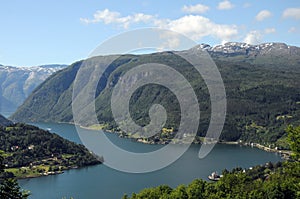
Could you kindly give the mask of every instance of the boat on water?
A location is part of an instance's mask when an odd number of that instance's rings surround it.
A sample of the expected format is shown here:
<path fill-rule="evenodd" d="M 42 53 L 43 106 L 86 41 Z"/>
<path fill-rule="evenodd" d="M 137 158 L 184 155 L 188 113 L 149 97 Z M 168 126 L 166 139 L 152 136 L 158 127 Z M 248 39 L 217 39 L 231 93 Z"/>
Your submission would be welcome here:
<path fill-rule="evenodd" d="M 208 176 L 208 179 L 214 181 L 219 181 L 222 176 L 223 175 L 217 175 L 219 174 L 215 171 L 216 172 L 212 172 L 211 175 Z"/>

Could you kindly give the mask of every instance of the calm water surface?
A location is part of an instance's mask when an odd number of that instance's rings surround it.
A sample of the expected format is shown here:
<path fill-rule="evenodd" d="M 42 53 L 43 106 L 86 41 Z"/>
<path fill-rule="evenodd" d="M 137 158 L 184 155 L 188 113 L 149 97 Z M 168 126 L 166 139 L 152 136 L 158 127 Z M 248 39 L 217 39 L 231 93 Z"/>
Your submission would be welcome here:
<path fill-rule="evenodd" d="M 270 153 L 254 148 L 235 145 L 224 145 L 218 144 L 208 156 L 203 159 L 198 159 L 198 153 L 200 146 L 196 145 L 192 145 L 184 155 L 171 165 L 161 170 L 149 173 L 141 174 L 132 174 L 120 172 L 112 169 L 104 165 L 100 165 L 70 170 L 61 175 L 42 177 L 31 179 L 18 180 L 22 188 L 30 190 L 32 194 L 30 199 L 60 199 L 63 197 L 72 197 L 75 199 L 121 198 L 124 193 L 130 194 L 133 192 L 137 192 L 144 188 L 166 184 L 175 187 L 181 184 L 187 184 L 196 178 L 201 178 L 206 180 L 208 175 L 213 171 L 221 172 L 224 168 L 231 169 L 238 166 L 245 168 L 259 164 L 263 164 L 270 161 L 276 162 L 281 160 L 280 156 L 274 153 Z M 74 142 L 81 143 L 78 135 L 77 135 L 75 126 L 70 124 L 44 123 L 33 123 L 35 125 L 48 130 Z M 128 139 L 123 139 L 113 134 L 106 135 L 115 143 L 127 150 L 144 152 L 155 150 L 162 146 L 154 145 L 148 145 L 134 142 Z M 87 133 L 92 132 L 86 129 Z"/>

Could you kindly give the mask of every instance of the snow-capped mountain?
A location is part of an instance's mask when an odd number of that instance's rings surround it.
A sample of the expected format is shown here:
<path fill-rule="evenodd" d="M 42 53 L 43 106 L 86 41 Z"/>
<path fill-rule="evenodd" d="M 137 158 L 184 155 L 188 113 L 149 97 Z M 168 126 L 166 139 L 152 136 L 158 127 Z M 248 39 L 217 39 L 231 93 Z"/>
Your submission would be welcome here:
<path fill-rule="evenodd" d="M 300 62 L 300 47 L 292 46 L 282 43 L 265 43 L 257 45 L 252 45 L 244 43 L 234 42 L 229 42 L 224 44 L 215 46 L 211 46 L 207 44 L 200 44 L 186 51 L 188 53 L 191 51 L 207 51 L 215 61 L 246 62 L 254 64 L 258 66 L 266 66 L 282 70 L 295 68 L 295 67 L 299 68 Z M 67 66 L 63 65 L 47 65 L 31 67 L 13 67 L 0 65 L 0 114 L 4 111 L 15 111 L 18 106 L 21 105 L 31 92 L 42 82 L 53 73 Z"/>
<path fill-rule="evenodd" d="M 292 70 L 299 69 L 300 63 L 300 48 L 295 46 L 291 46 L 283 43 L 278 43 L 274 42 L 270 43 L 264 43 L 256 45 L 252 45 L 245 43 L 233 42 L 229 42 L 224 44 L 215 46 L 211 46 L 207 44 L 201 44 L 194 47 L 187 51 L 207 51 L 211 55 L 212 59 L 222 61 L 239 62 L 243 62 L 247 63 L 254 64 L 261 67 L 268 66 L 266 67 L 281 70 Z"/>
<path fill-rule="evenodd" d="M 295 46 L 291 46 L 284 43 L 278 43 L 274 42 L 270 43 L 264 43 L 256 45 L 251 45 L 246 43 L 234 42 L 229 42 L 224 44 L 215 46 L 214 47 L 207 44 L 201 44 L 196 46 L 191 50 L 205 50 L 212 54 L 242 55 L 251 55 L 255 56 L 260 55 L 277 54 L 284 55 L 282 54 L 291 55 L 299 55 L 300 53 L 300 48 Z"/>
<path fill-rule="evenodd" d="M 28 67 L 22 67 L 6 66 L 0 65 L 0 113 L 11 112 L 15 111 L 18 106 L 21 105 L 31 92 L 42 82 L 53 73 L 66 67 L 66 65 L 47 65 Z"/>

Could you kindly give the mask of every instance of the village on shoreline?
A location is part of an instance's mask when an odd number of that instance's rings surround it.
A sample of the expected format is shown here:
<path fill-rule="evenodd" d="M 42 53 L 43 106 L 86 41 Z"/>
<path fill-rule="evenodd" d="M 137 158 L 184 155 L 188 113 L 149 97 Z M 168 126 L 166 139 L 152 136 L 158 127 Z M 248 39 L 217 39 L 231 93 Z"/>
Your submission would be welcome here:
<path fill-rule="evenodd" d="M 116 133 L 119 137 L 133 140 L 134 141 L 146 144 L 159 145 L 165 145 L 170 143 L 175 144 L 189 144 L 192 139 L 192 144 L 222 144 L 237 145 L 248 146 L 256 148 L 263 150 L 267 152 L 277 153 L 281 155 L 283 159 L 289 159 L 291 154 L 290 150 L 281 149 L 275 146 L 269 145 L 270 146 L 265 146 L 259 143 L 249 142 L 245 142 L 241 140 L 237 141 L 229 141 L 217 140 L 213 138 L 208 138 L 197 136 L 189 136 L 189 134 L 185 134 L 179 139 L 174 138 L 175 133 L 173 128 L 162 128 L 161 135 L 156 135 L 150 138 L 143 138 L 137 137 L 133 135 L 128 134 L 119 130 L 110 130 L 106 129 L 107 125 L 97 124 L 96 125 L 92 125 L 88 127 L 82 126 L 80 124 L 80 128 L 91 130 L 101 130 L 108 133 Z"/>

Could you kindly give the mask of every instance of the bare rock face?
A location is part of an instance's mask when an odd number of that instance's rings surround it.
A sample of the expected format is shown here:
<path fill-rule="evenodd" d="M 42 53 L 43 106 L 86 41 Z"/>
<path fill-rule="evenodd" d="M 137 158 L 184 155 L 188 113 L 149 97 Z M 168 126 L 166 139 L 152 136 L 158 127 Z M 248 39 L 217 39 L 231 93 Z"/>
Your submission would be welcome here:
<path fill-rule="evenodd" d="M 48 65 L 29 67 L 20 67 L 6 66 L 0 65 L 0 112 L 11 112 L 15 111 L 18 106 L 22 104 L 29 95 L 36 87 L 53 73 L 66 67 L 66 65 Z"/>

